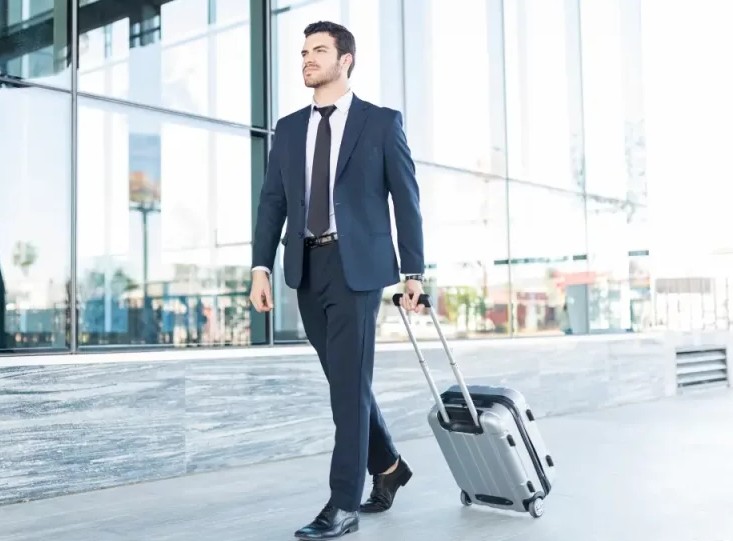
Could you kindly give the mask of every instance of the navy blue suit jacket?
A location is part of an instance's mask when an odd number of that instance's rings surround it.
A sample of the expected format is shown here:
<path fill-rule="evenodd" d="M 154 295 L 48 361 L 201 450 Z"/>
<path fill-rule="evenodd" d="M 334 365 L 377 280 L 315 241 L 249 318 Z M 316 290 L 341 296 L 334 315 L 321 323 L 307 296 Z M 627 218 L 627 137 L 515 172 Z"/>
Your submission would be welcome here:
<path fill-rule="evenodd" d="M 423 236 L 418 184 L 415 175 L 415 168 L 402 126 L 402 116 L 398 111 L 376 106 L 354 96 L 348 114 L 339 154 L 333 194 L 334 209 L 339 248 L 346 280 L 351 290 L 364 291 L 379 289 L 399 282 L 399 273 L 424 273 Z M 303 268 L 304 234 L 306 223 L 305 190 L 306 138 L 311 106 L 280 119 L 277 124 L 264 184 L 261 191 L 253 244 L 253 267 L 264 266 L 272 270 L 278 242 L 287 217 L 287 229 L 282 241 L 284 247 L 284 271 L 286 284 L 294 289 L 300 286 Z M 388 197 L 392 195 L 400 260 L 399 269 L 393 243 Z"/>

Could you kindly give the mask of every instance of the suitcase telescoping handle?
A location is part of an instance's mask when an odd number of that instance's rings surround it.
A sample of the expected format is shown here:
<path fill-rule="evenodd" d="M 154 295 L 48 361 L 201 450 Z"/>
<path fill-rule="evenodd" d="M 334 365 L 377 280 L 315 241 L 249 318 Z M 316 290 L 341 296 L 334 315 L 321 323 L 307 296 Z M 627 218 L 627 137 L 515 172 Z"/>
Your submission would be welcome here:
<path fill-rule="evenodd" d="M 475 424 L 479 427 L 478 415 L 473 401 L 460 371 L 448 345 L 428 294 L 421 294 L 417 302 L 428 308 L 432 321 L 442 343 L 449 360 L 452 369 Z M 405 325 L 409 337 L 412 343 L 424 374 L 427 380 L 439 410 L 445 422 L 449 423 L 450 419 L 435 383 L 430 373 L 429 368 L 419 347 L 406 314 L 400 303 L 403 294 L 398 293 L 393 296 L 393 303 L 398 309 Z"/>

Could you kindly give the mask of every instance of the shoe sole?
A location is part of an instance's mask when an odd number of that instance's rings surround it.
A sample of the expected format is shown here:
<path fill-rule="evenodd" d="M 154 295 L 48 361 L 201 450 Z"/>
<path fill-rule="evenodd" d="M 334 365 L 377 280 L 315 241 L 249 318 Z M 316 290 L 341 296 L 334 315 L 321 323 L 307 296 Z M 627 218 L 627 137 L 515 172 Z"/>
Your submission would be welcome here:
<path fill-rule="evenodd" d="M 359 524 L 357 523 L 345 529 L 339 536 L 327 538 L 317 537 L 304 537 L 296 535 L 295 537 L 300 541 L 312 541 L 320 539 L 336 539 L 350 533 L 356 533 L 359 529 Z"/>

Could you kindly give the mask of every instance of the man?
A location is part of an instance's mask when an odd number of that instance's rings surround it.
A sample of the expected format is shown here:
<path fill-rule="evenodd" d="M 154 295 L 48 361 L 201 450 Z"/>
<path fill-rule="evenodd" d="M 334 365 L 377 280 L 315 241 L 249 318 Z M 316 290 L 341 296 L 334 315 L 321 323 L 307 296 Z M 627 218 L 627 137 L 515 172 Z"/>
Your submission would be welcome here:
<path fill-rule="evenodd" d="M 258 312 L 269 311 L 273 305 L 269 276 L 285 219 L 288 224 L 283 238 L 285 279 L 288 286 L 296 289 L 300 313 L 307 337 L 315 349 L 329 384 L 332 413 L 336 431 L 330 474 L 331 498 L 315 520 L 294 534 L 301 539 L 327 539 L 358 530 L 360 512 L 382 512 L 390 508 L 398 487 L 405 485 L 413 473 L 395 449 L 371 389 L 374 357 L 376 320 L 384 287 L 400 282 L 400 269 L 405 276 L 404 309 L 418 311 L 424 307 L 418 304 L 424 270 L 422 222 L 415 171 L 398 112 L 362 101 L 348 87 L 355 60 L 355 38 L 345 27 L 329 22 L 317 22 L 306 27 L 301 60 L 305 86 L 314 89 L 313 104 L 278 121 L 259 206 L 254 238 L 251 301 Z M 392 195 L 402 269 L 397 267 L 387 195 Z M 373 475 L 374 486 L 369 499 L 360 506 L 366 471 Z"/>

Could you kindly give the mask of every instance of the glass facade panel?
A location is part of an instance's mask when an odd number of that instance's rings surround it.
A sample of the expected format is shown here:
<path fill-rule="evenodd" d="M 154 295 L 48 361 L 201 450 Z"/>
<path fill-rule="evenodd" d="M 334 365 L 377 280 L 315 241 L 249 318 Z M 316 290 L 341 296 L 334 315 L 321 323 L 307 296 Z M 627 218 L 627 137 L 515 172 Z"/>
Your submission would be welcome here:
<path fill-rule="evenodd" d="M 589 331 L 588 300 L 590 295 L 591 281 L 588 270 L 585 232 L 584 201 L 581 196 L 515 183 L 509 183 L 509 223 L 511 279 L 513 309 L 513 332 L 518 335 L 542 333 L 554 334 L 560 331 L 583 335 Z"/>
<path fill-rule="evenodd" d="M 703 255 L 715 251 L 733 252 L 733 215 L 730 211 L 730 180 L 733 176 L 733 163 L 730 159 L 733 137 L 730 127 L 733 122 L 733 80 L 722 66 L 728 65 L 733 44 L 733 34 L 729 28 L 729 21 L 733 19 L 733 3 L 702 0 L 693 9 L 677 3 L 661 5 L 646 2 L 642 4 L 643 53 L 643 84 L 645 95 L 648 175 L 649 179 L 650 217 L 654 224 L 655 242 L 659 255 L 664 255 L 667 271 L 680 277 L 689 272 L 700 273 L 702 268 L 690 269 L 688 263 L 692 256 L 704 261 Z M 691 39 L 680 40 L 678 33 L 683 26 Z"/>
<path fill-rule="evenodd" d="M 643 99 L 641 84 L 641 55 L 633 52 L 639 50 L 641 34 L 639 0 L 581 0 L 582 40 L 583 99 L 585 146 L 586 188 L 589 193 L 623 200 L 628 197 L 637 200 L 645 195 L 643 159 L 645 149 Z"/>
<path fill-rule="evenodd" d="M 351 87 L 363 99 L 402 111 L 420 185 L 425 228 L 426 284 L 449 336 L 473 338 L 644 331 L 649 328 L 730 329 L 733 273 L 729 193 L 733 83 L 724 69 L 733 39 L 727 27 L 733 8 L 723 1 L 700 0 L 692 10 L 685 4 L 628 0 L 197 0 L 140 1 L 88 0 L 0 0 L 0 206 L 0 349 L 3 353 L 108 347 L 265 344 L 305 340 L 294 292 L 283 283 L 281 253 L 274 269 L 276 311 L 267 316 L 252 313 L 248 301 L 253 215 L 263 178 L 272 129 L 278 119 L 311 103 L 312 91 L 303 86 L 300 54 L 306 25 L 322 19 L 343 23 L 354 33 L 358 45 Z M 407 339 L 390 299 L 398 285 L 385 291 L 378 332 L 379 341 Z M 414 315 L 417 331 L 434 337 L 427 316 Z M 71 54 L 71 43 L 78 44 L 78 62 Z"/>
<path fill-rule="evenodd" d="M 490 19 L 502 17 L 499 3 L 486 0 L 462 0 L 459 10 L 450 2 L 440 0 L 405 0 L 405 64 L 410 67 L 405 80 L 408 116 L 407 133 L 417 159 L 477 171 L 505 174 L 504 142 L 505 138 L 503 126 L 499 130 L 493 129 L 498 116 L 503 117 L 503 107 L 494 109 L 491 104 L 503 101 L 501 37 Z"/>
<path fill-rule="evenodd" d="M 175 0 L 167 2 L 119 2 L 112 5 L 107 0 L 80 7 L 79 66 L 79 91 L 244 124 L 250 124 L 251 114 L 249 0 L 235 2 L 218 0 Z"/>
<path fill-rule="evenodd" d="M 637 331 L 652 326 L 651 281 L 646 217 L 647 207 L 626 202 L 589 197 L 587 201 L 587 217 L 589 284 L 589 327 L 591 332 L 628 331 Z"/>
<path fill-rule="evenodd" d="M 518 0 L 504 3 L 506 37 L 505 42 L 508 173 L 511 178 L 581 192 L 584 184 L 583 139 L 581 109 L 580 52 L 578 47 L 577 4 L 575 0 Z"/>
<path fill-rule="evenodd" d="M 66 349 L 69 344 L 69 301 L 71 260 L 71 218 L 70 207 L 71 185 L 71 100 L 68 94 L 39 89 L 9 86 L 0 83 L 0 176 L 0 215 L 2 219 L 0 230 L 0 351 L 10 352 L 31 349 Z"/>
<path fill-rule="evenodd" d="M 631 243 L 630 208 L 616 202 L 604 201 L 589 198 L 587 202 L 589 259 L 588 260 L 589 271 L 588 276 L 589 294 L 588 301 L 589 327 L 590 331 L 631 330 L 631 324 Z"/>
<path fill-rule="evenodd" d="M 496 262 L 507 258 L 506 183 L 490 176 L 464 173 L 450 168 L 420 165 L 417 169 L 421 190 L 421 201 L 424 223 L 427 290 L 437 301 L 437 310 L 443 320 L 446 334 L 457 336 L 477 336 L 503 334 L 507 332 L 506 322 L 502 320 L 509 293 L 507 268 Z M 400 317 L 394 307 L 386 306 L 384 311 Z M 401 338 L 406 337 L 403 329 Z"/>
<path fill-rule="evenodd" d="M 649 192 L 649 211 L 654 279 L 655 321 L 660 327 L 676 330 L 717 328 L 730 328 L 730 317 L 726 313 L 732 301 L 728 286 L 733 278 L 731 259 L 733 252 L 733 215 L 730 211 L 730 180 L 733 176 L 733 166 L 729 157 L 733 142 L 730 126 L 733 121 L 733 80 L 722 66 L 728 65 L 733 42 L 729 21 L 733 18 L 733 3 L 702 0 L 695 3 L 694 8 L 677 3 L 659 5 L 653 2 L 641 2 L 641 55 L 645 113 L 646 161 Z M 684 28 L 686 39 L 680 39 L 679 28 Z"/>
<path fill-rule="evenodd" d="M 5 0 L 0 3 L 0 76 L 30 81 L 51 86 L 69 88 L 71 81 L 70 75 L 71 57 L 69 29 L 70 25 L 70 3 L 66 0 Z"/>
<path fill-rule="evenodd" d="M 82 98 L 79 111 L 78 250 L 79 346 L 158 344 L 240 345 L 249 343 L 249 291 L 251 251 L 250 144 L 248 133 L 208 123 Z"/>

